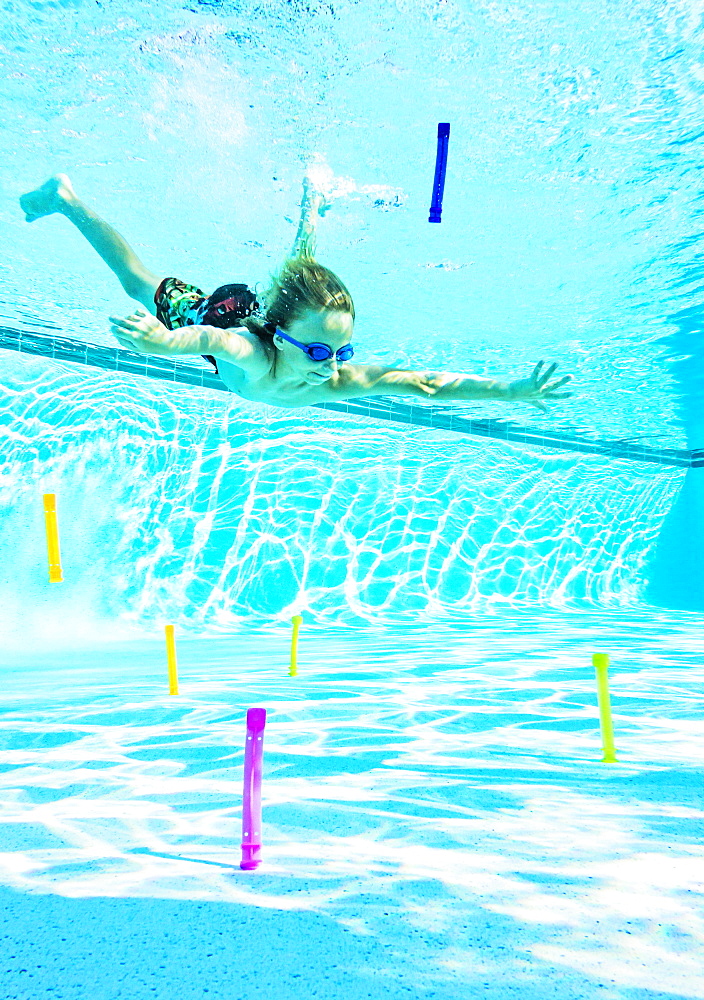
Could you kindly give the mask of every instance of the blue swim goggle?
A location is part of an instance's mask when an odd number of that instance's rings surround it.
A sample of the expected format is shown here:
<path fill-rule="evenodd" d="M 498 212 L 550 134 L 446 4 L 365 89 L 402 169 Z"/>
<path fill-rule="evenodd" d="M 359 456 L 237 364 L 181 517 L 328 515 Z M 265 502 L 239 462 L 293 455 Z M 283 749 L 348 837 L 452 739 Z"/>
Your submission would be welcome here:
<path fill-rule="evenodd" d="M 282 331 L 279 327 L 276 327 L 276 333 L 284 339 L 298 347 L 306 353 L 310 359 L 316 362 L 320 362 L 325 361 L 333 357 L 333 353 L 327 345 L 316 343 L 305 345 L 295 340 Z M 346 344 L 334 354 L 338 361 L 343 362 L 349 360 L 354 354 L 354 350 L 351 344 Z"/>

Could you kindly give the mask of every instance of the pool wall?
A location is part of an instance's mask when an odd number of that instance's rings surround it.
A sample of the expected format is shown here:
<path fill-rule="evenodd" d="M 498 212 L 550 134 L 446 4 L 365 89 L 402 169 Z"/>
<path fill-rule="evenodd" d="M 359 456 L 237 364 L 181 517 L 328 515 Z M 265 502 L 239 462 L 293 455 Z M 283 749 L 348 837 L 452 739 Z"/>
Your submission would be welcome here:
<path fill-rule="evenodd" d="M 320 410 L 284 411 L 217 394 L 14 355 L 11 376 L 2 390 L 2 419 L 9 432 L 4 465 L 2 556 L 5 567 L 3 602 L 11 634 L 26 635 L 28 619 L 37 618 L 36 628 L 77 628 L 80 622 L 118 622 L 139 627 L 165 619 L 196 628 L 230 629 L 239 622 L 264 623 L 300 613 L 320 622 L 383 622 L 405 617 L 455 616 L 517 603 L 557 607 L 634 606 L 646 599 L 658 535 L 684 483 L 704 477 L 699 471 L 540 450 L 424 428 L 409 428 Z M 62 585 L 48 584 L 42 501 L 45 492 L 56 492 L 65 580 Z"/>
<path fill-rule="evenodd" d="M 649 570 L 649 583 L 645 598 L 657 605 L 694 611 L 704 611 L 704 467 L 689 469 L 676 499 L 662 526 Z M 668 369 L 674 382 L 679 402 L 678 416 L 686 433 L 688 448 L 700 448 L 704 439 L 704 311 L 698 300 L 699 296 L 694 294 L 685 309 L 670 318 L 670 331 L 664 339 Z M 699 268 L 684 269 L 680 281 L 700 281 Z"/>

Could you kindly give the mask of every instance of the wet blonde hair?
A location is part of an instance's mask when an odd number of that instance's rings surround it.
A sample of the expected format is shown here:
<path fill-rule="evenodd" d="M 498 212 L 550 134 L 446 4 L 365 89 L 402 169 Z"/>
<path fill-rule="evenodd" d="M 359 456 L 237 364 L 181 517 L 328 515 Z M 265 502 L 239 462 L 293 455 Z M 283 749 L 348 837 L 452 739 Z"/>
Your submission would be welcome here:
<path fill-rule="evenodd" d="M 317 262 L 311 255 L 303 253 L 287 259 L 272 280 L 271 286 L 263 296 L 264 302 L 259 312 L 243 320 L 242 324 L 264 341 L 272 345 L 276 326 L 285 330 L 308 309 L 317 311 L 323 309 L 349 313 L 354 321 L 355 314 L 354 305 L 349 291 L 340 279 L 330 270 Z"/>

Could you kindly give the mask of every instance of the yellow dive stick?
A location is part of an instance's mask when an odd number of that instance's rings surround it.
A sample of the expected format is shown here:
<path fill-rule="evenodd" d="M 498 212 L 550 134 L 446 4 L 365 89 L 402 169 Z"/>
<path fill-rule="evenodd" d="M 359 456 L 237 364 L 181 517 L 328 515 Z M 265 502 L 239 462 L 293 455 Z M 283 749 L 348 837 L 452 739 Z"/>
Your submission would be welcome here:
<path fill-rule="evenodd" d="M 609 658 L 607 654 L 595 653 L 592 658 L 593 664 L 596 670 L 598 699 L 600 714 L 603 749 L 604 755 L 601 762 L 617 762 L 612 722 L 608 678 Z"/>
<path fill-rule="evenodd" d="M 179 695 L 178 686 L 177 671 L 176 654 L 174 632 L 174 625 L 166 625 L 165 629 L 169 682 L 169 695 Z"/>
<path fill-rule="evenodd" d="M 56 496 L 52 493 L 43 495 L 43 498 L 48 552 L 49 576 L 50 582 L 62 582 L 63 578 L 61 569 L 57 518 L 56 509 Z"/>
<path fill-rule="evenodd" d="M 299 614 L 292 617 L 293 628 L 291 650 L 291 655 L 289 676 L 297 676 L 297 645 L 299 629 L 303 619 Z"/>

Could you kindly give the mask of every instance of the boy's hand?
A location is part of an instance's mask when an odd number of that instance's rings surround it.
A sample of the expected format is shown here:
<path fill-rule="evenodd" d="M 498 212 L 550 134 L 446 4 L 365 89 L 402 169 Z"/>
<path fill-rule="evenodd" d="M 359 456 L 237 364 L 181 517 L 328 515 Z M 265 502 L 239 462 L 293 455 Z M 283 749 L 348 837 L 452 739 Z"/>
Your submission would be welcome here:
<path fill-rule="evenodd" d="M 111 331 L 123 347 L 141 354 L 166 356 L 174 354 L 174 334 L 154 316 L 141 309 L 137 309 L 135 313 L 121 319 L 110 317 Z"/>
<path fill-rule="evenodd" d="M 537 365 L 529 378 L 512 382 L 508 386 L 508 398 L 515 401 L 524 401 L 539 408 L 544 412 L 548 412 L 548 408 L 543 401 L 569 398 L 573 393 L 557 393 L 556 390 L 571 380 L 572 376 L 567 375 L 555 382 L 548 384 L 548 381 L 558 365 L 554 362 L 544 374 L 540 374 L 540 370 L 545 362 L 541 361 Z"/>

